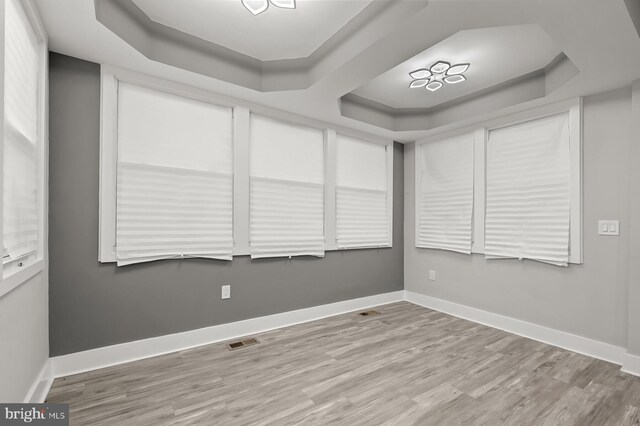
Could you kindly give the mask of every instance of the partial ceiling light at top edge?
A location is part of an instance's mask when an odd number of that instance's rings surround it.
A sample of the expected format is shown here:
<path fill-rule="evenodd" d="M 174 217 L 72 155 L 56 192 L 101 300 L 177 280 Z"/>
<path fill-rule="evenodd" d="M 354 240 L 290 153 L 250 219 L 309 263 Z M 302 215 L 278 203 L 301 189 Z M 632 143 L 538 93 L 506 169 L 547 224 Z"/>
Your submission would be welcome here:
<path fill-rule="evenodd" d="M 265 12 L 268 8 L 271 3 L 273 6 L 285 9 L 296 9 L 296 0 L 241 0 L 241 2 L 245 8 L 251 12 L 254 16 Z"/>

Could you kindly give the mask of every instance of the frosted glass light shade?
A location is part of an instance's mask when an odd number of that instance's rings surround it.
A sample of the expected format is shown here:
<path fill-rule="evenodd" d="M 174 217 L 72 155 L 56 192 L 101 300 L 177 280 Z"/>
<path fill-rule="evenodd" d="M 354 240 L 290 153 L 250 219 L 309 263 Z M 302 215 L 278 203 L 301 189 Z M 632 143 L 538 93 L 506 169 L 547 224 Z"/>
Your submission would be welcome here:
<path fill-rule="evenodd" d="M 270 0 L 271 3 L 275 6 L 280 8 L 291 9 L 295 9 L 296 5 L 295 0 Z"/>
<path fill-rule="evenodd" d="M 424 79 L 428 78 L 432 75 L 430 71 L 427 69 L 419 69 L 410 73 L 410 77 L 414 79 Z"/>
<path fill-rule="evenodd" d="M 270 3 L 279 8 L 290 9 L 296 9 L 296 0 L 241 0 L 244 7 L 248 10 L 254 15 L 260 14 L 264 12 L 268 9 Z"/>
<path fill-rule="evenodd" d="M 410 88 L 419 88 L 423 87 L 427 84 L 429 80 L 427 79 L 420 79 L 418 80 L 411 81 Z"/>
<path fill-rule="evenodd" d="M 426 85 L 426 89 L 433 92 L 441 88 L 443 85 L 441 82 L 437 81 L 433 81 Z"/>
<path fill-rule="evenodd" d="M 462 74 L 468 70 L 470 64 L 466 63 L 464 64 L 457 64 L 452 66 L 447 70 L 446 74 L 449 75 L 457 75 Z"/>
<path fill-rule="evenodd" d="M 444 81 L 449 84 L 456 84 L 467 80 L 466 79 L 463 75 L 451 75 L 453 76 L 448 76 L 444 78 Z"/>
<path fill-rule="evenodd" d="M 441 74 L 445 72 L 450 68 L 450 64 L 448 62 L 440 61 L 439 61 L 435 63 L 435 64 L 431 66 L 430 71 L 434 74 Z"/>
<path fill-rule="evenodd" d="M 245 8 L 250 11 L 253 15 L 257 15 L 267 10 L 269 5 L 269 0 L 240 0 Z"/>

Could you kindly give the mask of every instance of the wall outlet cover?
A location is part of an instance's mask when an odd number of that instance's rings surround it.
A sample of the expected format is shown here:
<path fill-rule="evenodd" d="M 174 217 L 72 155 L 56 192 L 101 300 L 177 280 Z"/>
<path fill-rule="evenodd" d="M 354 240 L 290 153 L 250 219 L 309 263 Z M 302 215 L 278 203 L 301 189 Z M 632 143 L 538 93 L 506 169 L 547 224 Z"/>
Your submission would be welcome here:
<path fill-rule="evenodd" d="M 435 270 L 430 270 L 429 273 L 429 280 L 434 281 L 436 280 L 436 274 Z"/>
<path fill-rule="evenodd" d="M 620 227 L 619 220 L 599 220 L 598 225 L 598 234 L 606 236 L 620 236 Z"/>
<path fill-rule="evenodd" d="M 230 285 L 223 285 L 221 288 L 221 298 L 224 299 L 230 299 Z"/>

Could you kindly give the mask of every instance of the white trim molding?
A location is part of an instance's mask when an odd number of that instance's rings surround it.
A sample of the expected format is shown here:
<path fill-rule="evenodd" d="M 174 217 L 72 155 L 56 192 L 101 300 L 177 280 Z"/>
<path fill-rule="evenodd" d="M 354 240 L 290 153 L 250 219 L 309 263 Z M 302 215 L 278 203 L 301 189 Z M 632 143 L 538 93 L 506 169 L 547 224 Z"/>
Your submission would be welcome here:
<path fill-rule="evenodd" d="M 622 371 L 640 376 L 640 357 L 636 357 L 638 363 L 633 366 L 627 363 L 626 349 L 622 347 L 584 337 L 506 316 L 489 312 L 437 298 L 405 290 L 405 300 L 412 303 L 470 321 L 498 329 L 547 344 L 555 346 L 574 352 L 623 366 Z"/>
<path fill-rule="evenodd" d="M 470 321 L 481 324 L 622 366 L 621 371 L 640 377 L 640 356 L 628 353 L 625 348 L 505 316 L 409 291 L 400 290 L 393 292 L 317 306 L 178 333 L 109 346 L 50 358 L 41 371 L 26 397 L 24 402 L 43 402 L 55 378 L 63 377 L 189 349 L 205 345 L 226 341 L 325 318 L 397 302 L 405 301 Z"/>
<path fill-rule="evenodd" d="M 0 280 L 0 299 L 22 284 L 26 282 L 36 275 L 44 271 L 45 267 L 45 261 L 42 259 L 38 259 L 35 263 L 28 265 L 24 268 L 5 278 Z"/>
<path fill-rule="evenodd" d="M 636 355 L 632 354 L 627 351 L 623 355 L 623 359 L 621 371 L 630 374 L 640 377 L 640 355 Z"/>
<path fill-rule="evenodd" d="M 57 378 L 130 362 L 210 344 L 261 333 L 280 328 L 308 322 L 328 317 L 404 300 L 404 291 L 398 291 L 313 307 L 224 324 L 173 334 L 114 345 L 50 358 L 51 365 L 50 372 L 50 377 Z"/>
<path fill-rule="evenodd" d="M 118 109 L 119 83 L 121 82 L 233 109 L 234 121 L 233 148 L 234 209 L 233 224 L 234 245 L 233 256 L 250 255 L 249 230 L 249 210 L 250 116 L 254 114 L 295 125 L 317 129 L 325 133 L 324 143 L 325 227 L 325 250 L 338 250 L 335 240 L 335 163 L 336 133 L 352 137 L 374 144 L 384 145 L 387 151 L 388 191 L 387 209 L 389 218 L 389 244 L 384 246 L 354 247 L 348 249 L 375 248 L 391 248 L 393 241 L 393 140 L 386 139 L 307 118 L 231 98 L 204 90 L 138 73 L 108 66 L 102 64 L 101 71 L 99 198 L 99 243 L 98 260 L 102 263 L 116 263 L 116 166 L 118 154 Z"/>
<path fill-rule="evenodd" d="M 569 116 L 570 140 L 571 182 L 570 189 L 571 201 L 569 251 L 569 264 L 583 264 L 583 170 L 582 123 L 583 99 L 579 97 L 563 101 L 556 102 L 490 118 L 459 126 L 448 126 L 445 130 L 415 141 L 414 176 L 415 183 L 414 224 L 414 241 L 417 248 L 420 219 L 421 175 L 421 147 L 425 144 L 439 141 L 453 137 L 473 133 L 474 137 L 474 200 L 472 226 L 473 243 L 471 254 L 484 254 L 484 228 L 486 180 L 486 151 L 489 131 L 567 112 Z"/>
<path fill-rule="evenodd" d="M 45 401 L 53 382 L 54 378 L 51 374 L 50 368 L 51 364 L 51 359 L 49 358 L 45 362 L 38 375 L 24 399 L 23 403 L 41 403 Z"/>

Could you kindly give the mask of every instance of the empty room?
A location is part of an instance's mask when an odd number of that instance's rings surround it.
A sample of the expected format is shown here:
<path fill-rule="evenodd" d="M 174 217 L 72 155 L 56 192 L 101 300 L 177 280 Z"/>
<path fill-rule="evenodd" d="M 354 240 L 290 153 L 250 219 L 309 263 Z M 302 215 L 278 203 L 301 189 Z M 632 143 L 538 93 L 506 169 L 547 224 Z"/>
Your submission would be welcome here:
<path fill-rule="evenodd" d="M 639 425 L 640 413 L 640 0 L 0 0 L 0 78 L 1 82 L 0 209 L 0 425 Z"/>

